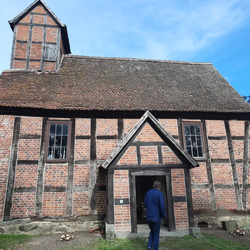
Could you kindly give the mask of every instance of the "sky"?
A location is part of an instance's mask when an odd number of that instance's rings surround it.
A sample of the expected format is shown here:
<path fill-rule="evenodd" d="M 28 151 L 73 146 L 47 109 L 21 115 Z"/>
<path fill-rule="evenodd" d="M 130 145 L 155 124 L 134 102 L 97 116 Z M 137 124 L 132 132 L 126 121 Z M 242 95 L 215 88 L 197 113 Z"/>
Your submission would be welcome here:
<path fill-rule="evenodd" d="M 128 0 L 124 1 L 114 0 L 44 0 L 47 5 L 63 23 L 67 25 L 72 55 L 111 57 L 121 57 L 199 62 L 210 62 L 241 95 L 250 95 L 250 0 Z M 32 0 L 0 0 L 0 52 L 1 56 L 0 65 L 0 74 L 4 69 L 9 69 L 13 34 L 8 22 L 15 17 L 33 2 Z"/>

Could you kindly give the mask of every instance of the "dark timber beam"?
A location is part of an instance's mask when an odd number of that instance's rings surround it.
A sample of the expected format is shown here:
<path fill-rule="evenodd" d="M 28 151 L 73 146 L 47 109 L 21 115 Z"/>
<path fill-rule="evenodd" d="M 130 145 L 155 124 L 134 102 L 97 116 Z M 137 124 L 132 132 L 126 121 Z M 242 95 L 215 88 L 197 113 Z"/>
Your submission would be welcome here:
<path fill-rule="evenodd" d="M 114 171 L 113 169 L 109 169 L 108 174 L 108 198 L 107 215 L 107 222 L 110 224 L 114 224 L 114 183 L 113 179 Z"/>
<path fill-rule="evenodd" d="M 184 169 L 185 179 L 186 192 L 187 202 L 188 213 L 189 227 L 194 227 L 194 213 L 192 197 L 192 193 L 191 182 L 189 169 Z"/>
<path fill-rule="evenodd" d="M 70 152 L 70 156 L 68 164 L 67 184 L 66 193 L 66 216 L 72 216 L 73 214 L 73 190 L 74 172 L 74 157 L 75 139 L 75 125 L 76 123 L 74 118 L 71 118 L 71 123 L 72 121 L 71 127 Z"/>
<path fill-rule="evenodd" d="M 96 120 L 95 118 L 91 118 L 91 131 L 90 150 L 90 164 L 89 183 L 89 202 L 92 215 L 94 213 L 95 213 L 96 204 L 95 201 L 95 192 L 96 178 L 97 178 L 96 174 L 97 170 L 96 155 L 96 140 L 97 142 L 96 135 Z"/>
<path fill-rule="evenodd" d="M 227 121 L 224 121 L 227 138 L 229 154 L 231 163 L 232 171 L 233 175 L 233 179 L 235 188 L 236 201 L 237 205 L 237 210 L 241 210 L 242 209 L 242 205 L 240 197 L 239 185 L 239 181 L 238 178 L 236 162 L 234 152 L 232 138 L 229 123 L 229 121 L 225 120 Z"/>
<path fill-rule="evenodd" d="M 249 167 L 248 163 L 249 159 L 249 121 L 245 121 L 244 144 L 243 161 L 243 179 L 242 183 L 243 187 L 242 194 L 242 202 L 243 210 L 247 210 L 247 199 L 248 181 L 248 177 Z"/>
<path fill-rule="evenodd" d="M 203 137 L 205 150 L 206 158 L 207 177 L 208 179 L 208 187 L 210 192 L 210 196 L 211 208 L 212 210 L 216 210 L 217 209 L 216 202 L 215 190 L 214 185 L 212 169 L 211 159 L 209 149 L 209 147 L 207 135 L 206 123 L 205 120 L 202 120 L 203 128 Z"/>
<path fill-rule="evenodd" d="M 8 178 L 6 196 L 5 200 L 4 215 L 4 220 L 6 220 L 10 219 L 11 214 L 12 202 L 12 198 L 14 190 L 15 176 L 15 172 L 17 163 L 18 149 L 20 133 L 21 119 L 21 117 L 15 117 L 14 122 L 13 134 L 12 141 L 11 151 L 10 156 L 10 160 L 8 174 Z"/>
<path fill-rule="evenodd" d="M 40 152 L 38 164 L 38 172 L 37 181 L 36 196 L 35 215 L 36 216 L 42 216 L 42 202 L 43 198 L 44 180 L 45 162 L 45 155 L 46 133 L 48 117 L 44 117 L 43 119 L 42 128 L 42 133 L 41 137 Z"/>

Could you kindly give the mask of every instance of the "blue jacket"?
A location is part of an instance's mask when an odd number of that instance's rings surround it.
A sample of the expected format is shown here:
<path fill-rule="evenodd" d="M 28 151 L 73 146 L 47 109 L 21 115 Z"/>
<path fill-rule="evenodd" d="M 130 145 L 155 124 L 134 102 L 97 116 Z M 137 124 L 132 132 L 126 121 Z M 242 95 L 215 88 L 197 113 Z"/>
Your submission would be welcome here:
<path fill-rule="evenodd" d="M 146 217 L 156 217 L 160 219 L 163 217 L 166 218 L 166 214 L 165 207 L 164 198 L 162 192 L 157 189 L 152 189 L 147 192 L 145 197 L 144 202 L 146 209 Z"/>

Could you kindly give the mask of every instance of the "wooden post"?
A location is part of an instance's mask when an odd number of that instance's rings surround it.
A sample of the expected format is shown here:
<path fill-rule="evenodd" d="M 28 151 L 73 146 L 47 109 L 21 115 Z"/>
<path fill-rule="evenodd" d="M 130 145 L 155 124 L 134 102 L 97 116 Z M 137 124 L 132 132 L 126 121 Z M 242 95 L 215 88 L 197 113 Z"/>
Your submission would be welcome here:
<path fill-rule="evenodd" d="M 68 164 L 67 184 L 66 193 L 66 216 L 72 216 L 73 214 L 73 209 L 72 211 L 73 205 L 73 190 L 74 172 L 74 157 L 75 139 L 75 118 L 71 118 L 71 123 L 72 121 L 71 128 L 71 133 L 70 152 L 70 156 Z"/>
<path fill-rule="evenodd" d="M 172 189 L 171 170 L 170 168 L 166 174 L 166 184 L 167 202 L 167 215 L 169 224 L 168 227 L 169 231 L 172 231 L 176 229 L 175 221 L 174 210 L 174 204 L 172 194 Z"/>
<path fill-rule="evenodd" d="M 244 144 L 243 161 L 243 183 L 242 198 L 242 202 L 243 210 L 247 210 L 247 199 L 248 181 L 248 175 L 249 167 L 248 163 L 249 157 L 249 121 L 245 121 L 245 127 Z"/>
<path fill-rule="evenodd" d="M 239 181 L 238 178 L 236 162 L 234 152 L 232 138 L 229 123 L 228 121 L 224 121 L 226 132 L 228 145 L 229 153 L 231 164 L 233 176 L 235 191 L 237 207 L 237 210 L 241 210 L 242 209 L 242 205 L 240 197 L 239 185 Z"/>
<path fill-rule="evenodd" d="M 190 169 L 186 168 L 184 169 L 185 179 L 186 194 L 187 200 L 188 216 L 189 223 L 189 227 L 193 227 L 194 225 L 194 212 L 193 208 L 192 193 L 191 185 L 190 174 Z"/>
<path fill-rule="evenodd" d="M 48 117 L 44 117 L 43 120 L 42 127 L 41 142 L 40 149 L 40 153 L 38 163 L 38 174 L 37 181 L 36 196 L 35 215 L 36 216 L 42 216 L 42 205 L 44 186 L 44 180 L 45 162 L 45 151 L 46 137 L 46 133 Z"/>
<path fill-rule="evenodd" d="M 135 180 L 136 176 L 130 173 L 129 172 L 130 181 L 129 179 L 130 189 L 130 205 L 131 223 L 131 232 L 133 233 L 137 233 L 137 219 L 136 202 L 136 187 Z"/>
<path fill-rule="evenodd" d="M 96 156 L 96 118 L 91 118 L 91 132 L 90 151 L 90 164 L 89 183 L 89 199 L 90 209 L 91 209 L 90 213 L 95 213 L 96 204 L 95 201 L 95 188 L 97 175 L 96 174 L 97 169 Z"/>
<path fill-rule="evenodd" d="M 211 160 L 209 151 L 209 147 L 207 135 L 206 124 L 205 120 L 202 120 L 203 128 L 203 137 L 205 150 L 206 158 L 206 165 L 207 171 L 208 185 L 210 193 L 210 197 L 211 207 L 212 210 L 216 210 L 217 209 L 216 202 L 215 191 L 213 177 Z"/>
<path fill-rule="evenodd" d="M 4 220 L 6 220 L 10 218 L 11 214 L 12 202 L 12 198 L 14 190 L 15 177 L 15 173 L 17 162 L 18 150 L 20 133 L 21 119 L 21 117 L 15 117 L 14 122 L 13 133 L 11 150 L 9 167 L 8 174 L 8 178 L 6 196 L 5 200 L 4 215 Z"/>

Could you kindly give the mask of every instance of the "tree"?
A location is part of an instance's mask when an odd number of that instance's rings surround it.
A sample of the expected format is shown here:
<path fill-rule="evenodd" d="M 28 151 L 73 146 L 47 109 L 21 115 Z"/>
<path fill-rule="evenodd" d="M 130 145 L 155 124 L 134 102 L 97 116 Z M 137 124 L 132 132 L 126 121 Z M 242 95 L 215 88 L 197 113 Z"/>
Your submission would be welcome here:
<path fill-rule="evenodd" d="M 242 96 L 244 99 L 245 100 L 249 103 L 250 103 L 250 95 L 248 96 Z"/>

